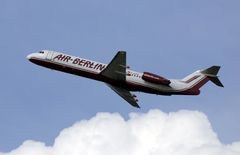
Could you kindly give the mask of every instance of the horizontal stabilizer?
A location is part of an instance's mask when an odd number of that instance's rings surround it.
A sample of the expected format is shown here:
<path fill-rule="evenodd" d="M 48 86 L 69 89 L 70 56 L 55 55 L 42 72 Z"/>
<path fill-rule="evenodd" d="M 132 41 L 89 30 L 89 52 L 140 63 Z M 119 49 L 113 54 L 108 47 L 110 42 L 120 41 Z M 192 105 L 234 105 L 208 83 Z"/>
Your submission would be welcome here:
<path fill-rule="evenodd" d="M 211 75 L 215 75 L 215 77 L 218 73 L 221 67 L 219 66 L 213 66 L 209 68 L 202 71 L 203 74 Z"/>

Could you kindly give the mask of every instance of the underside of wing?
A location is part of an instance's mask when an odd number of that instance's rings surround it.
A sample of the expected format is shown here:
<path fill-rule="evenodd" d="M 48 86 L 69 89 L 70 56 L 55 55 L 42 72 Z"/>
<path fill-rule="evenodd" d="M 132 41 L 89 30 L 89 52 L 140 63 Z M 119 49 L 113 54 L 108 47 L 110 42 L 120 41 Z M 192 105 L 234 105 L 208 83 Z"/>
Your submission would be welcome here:
<path fill-rule="evenodd" d="M 140 107 L 137 103 L 138 100 L 137 100 L 135 95 L 131 94 L 130 91 L 127 90 L 123 88 L 118 87 L 108 84 L 107 85 L 120 96 L 130 104 L 135 107 L 140 108 Z"/>

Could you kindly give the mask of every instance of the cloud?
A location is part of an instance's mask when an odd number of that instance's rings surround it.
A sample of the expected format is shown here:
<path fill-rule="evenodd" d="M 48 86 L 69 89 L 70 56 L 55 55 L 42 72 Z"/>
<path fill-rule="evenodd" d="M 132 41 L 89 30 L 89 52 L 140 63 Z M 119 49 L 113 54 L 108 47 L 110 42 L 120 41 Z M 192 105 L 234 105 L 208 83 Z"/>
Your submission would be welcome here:
<path fill-rule="evenodd" d="M 65 128 L 55 140 L 53 146 L 47 147 L 44 143 L 33 141 L 27 141 L 17 148 L 8 153 L 0 153 L 0 155 L 160 155 L 158 154 L 168 155 L 240 155 L 240 142 L 236 142 L 228 145 L 222 144 L 213 130 L 210 123 L 207 118 L 203 113 L 196 111 L 192 111 L 182 110 L 177 112 L 165 113 L 159 110 L 151 110 L 147 113 L 131 113 L 128 120 L 125 121 L 123 117 L 116 113 L 99 113 L 94 117 L 89 120 L 83 120 L 66 129 Z"/>

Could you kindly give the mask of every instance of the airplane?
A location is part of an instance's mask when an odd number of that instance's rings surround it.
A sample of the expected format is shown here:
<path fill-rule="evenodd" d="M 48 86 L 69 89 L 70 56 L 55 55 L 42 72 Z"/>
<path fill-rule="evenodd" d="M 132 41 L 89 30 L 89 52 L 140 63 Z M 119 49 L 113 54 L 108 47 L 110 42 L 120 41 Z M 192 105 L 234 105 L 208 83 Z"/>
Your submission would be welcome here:
<path fill-rule="evenodd" d="M 111 61 L 109 64 L 105 64 L 98 62 L 86 59 L 73 56 L 59 52 L 47 50 L 42 50 L 38 52 L 30 54 L 27 57 L 28 60 L 35 64 L 55 70 L 80 76 L 92 79 L 106 83 L 109 87 L 130 104 L 135 107 L 140 108 L 136 95 L 130 92 L 143 92 L 153 94 L 170 96 L 173 95 L 200 95 L 200 88 L 209 81 L 210 81 L 217 85 L 217 86 L 224 87 L 220 81 L 217 75 L 220 69 L 220 66 L 213 66 L 209 68 L 202 70 L 198 70 L 182 79 L 168 79 L 158 75 L 148 72 L 144 72 L 142 73 L 131 70 L 127 65 L 126 60 L 126 51 L 119 51 Z"/>

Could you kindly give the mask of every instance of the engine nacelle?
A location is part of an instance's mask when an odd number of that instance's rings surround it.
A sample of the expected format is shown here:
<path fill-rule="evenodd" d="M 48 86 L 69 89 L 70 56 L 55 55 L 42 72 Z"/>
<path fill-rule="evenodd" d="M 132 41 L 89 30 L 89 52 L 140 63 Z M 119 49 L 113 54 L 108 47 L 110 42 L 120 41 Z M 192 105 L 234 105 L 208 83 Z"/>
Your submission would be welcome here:
<path fill-rule="evenodd" d="M 168 86 L 171 82 L 171 81 L 158 75 L 152 73 L 146 72 L 144 72 L 142 78 L 144 80 L 148 82 L 154 83 L 157 84 L 167 85 Z"/>

